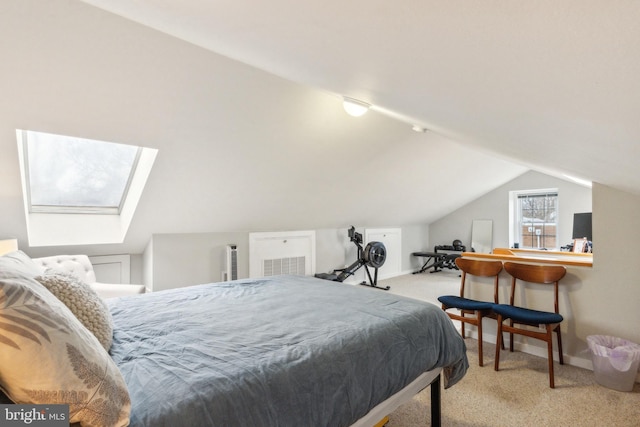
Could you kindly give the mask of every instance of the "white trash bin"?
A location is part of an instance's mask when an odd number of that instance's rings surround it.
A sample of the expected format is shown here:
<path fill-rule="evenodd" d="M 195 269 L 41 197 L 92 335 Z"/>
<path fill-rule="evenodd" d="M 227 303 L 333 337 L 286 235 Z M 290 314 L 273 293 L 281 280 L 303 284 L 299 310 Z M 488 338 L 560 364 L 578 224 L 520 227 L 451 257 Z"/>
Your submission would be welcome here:
<path fill-rule="evenodd" d="M 640 345 L 624 339 L 611 336 L 601 335 L 587 336 L 587 342 L 592 354 L 592 359 L 594 371 L 595 379 L 598 383 L 608 388 L 620 391 L 631 391 L 634 385 L 640 362 Z"/>

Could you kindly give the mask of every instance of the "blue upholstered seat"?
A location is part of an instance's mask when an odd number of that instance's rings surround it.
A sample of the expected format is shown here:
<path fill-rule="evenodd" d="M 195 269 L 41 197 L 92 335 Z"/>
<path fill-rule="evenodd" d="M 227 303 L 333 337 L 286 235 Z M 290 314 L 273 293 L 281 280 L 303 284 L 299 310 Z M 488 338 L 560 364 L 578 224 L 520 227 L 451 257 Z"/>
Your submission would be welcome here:
<path fill-rule="evenodd" d="M 563 317 L 559 314 L 551 312 L 541 311 L 503 304 L 494 304 L 493 309 L 494 313 L 499 314 L 505 319 L 511 319 L 518 323 L 539 325 L 546 324 L 555 324 L 563 321 Z"/>
<path fill-rule="evenodd" d="M 447 307 L 460 309 L 467 310 L 491 310 L 495 304 L 489 302 L 479 301 L 461 297 L 450 295 L 438 297 L 438 300 Z"/>

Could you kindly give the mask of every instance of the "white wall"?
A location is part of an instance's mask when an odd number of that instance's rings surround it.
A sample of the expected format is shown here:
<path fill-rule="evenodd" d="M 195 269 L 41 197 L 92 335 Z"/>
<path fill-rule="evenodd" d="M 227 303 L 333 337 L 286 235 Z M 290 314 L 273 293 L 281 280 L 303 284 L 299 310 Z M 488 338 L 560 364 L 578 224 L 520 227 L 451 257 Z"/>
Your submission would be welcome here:
<path fill-rule="evenodd" d="M 146 251 L 152 251 L 152 255 L 145 254 L 152 262 L 151 269 L 153 274 L 151 283 L 145 283 L 153 292 L 174 288 L 221 281 L 221 275 L 225 267 L 226 245 L 236 243 L 238 251 L 238 278 L 248 278 L 248 264 L 249 250 L 248 233 L 230 233 L 197 233 L 157 234 L 152 237 L 152 245 L 148 247 Z"/>
<path fill-rule="evenodd" d="M 640 311 L 637 306 L 640 299 L 640 287 L 638 283 L 640 275 L 640 264 L 633 259 L 633 248 L 626 243 L 640 240 L 640 197 L 605 186 L 594 183 L 593 192 L 593 221 L 594 261 L 593 268 L 580 270 L 580 275 L 574 279 L 573 284 L 565 291 L 563 303 L 565 312 L 569 312 L 569 319 L 563 330 L 567 337 L 567 353 L 577 357 L 589 357 L 587 352 L 583 352 L 587 347 L 585 338 L 589 335 L 602 334 L 618 336 L 640 344 Z"/>
<path fill-rule="evenodd" d="M 601 185 L 594 185 L 593 198 L 593 239 L 599 243 L 594 248 L 594 259 L 593 274 L 585 283 L 580 296 L 578 309 L 584 320 L 576 326 L 576 334 L 581 337 L 593 333 L 612 334 L 640 343 L 640 311 L 637 306 L 640 301 L 640 263 L 636 262 L 634 242 L 640 241 L 640 197 Z"/>
<path fill-rule="evenodd" d="M 206 232 L 204 233 L 182 233 L 154 234 L 151 242 L 144 251 L 144 274 L 132 273 L 132 277 L 144 276 L 144 284 L 153 291 L 220 281 L 224 265 L 227 244 L 236 244 L 238 249 L 238 278 L 245 278 L 249 277 L 249 232 Z M 339 229 L 316 229 L 316 272 L 330 272 L 334 269 L 348 266 L 356 260 L 357 250 L 354 244 L 349 240 L 346 227 Z M 427 240 L 427 226 L 413 226 L 401 227 L 402 237 L 402 272 L 407 273 L 419 268 L 419 262 L 409 254 L 413 252 L 423 250 Z M 365 276 L 362 269 L 353 280 L 364 280 Z M 364 229 L 358 228 L 358 232 L 362 233 Z"/>

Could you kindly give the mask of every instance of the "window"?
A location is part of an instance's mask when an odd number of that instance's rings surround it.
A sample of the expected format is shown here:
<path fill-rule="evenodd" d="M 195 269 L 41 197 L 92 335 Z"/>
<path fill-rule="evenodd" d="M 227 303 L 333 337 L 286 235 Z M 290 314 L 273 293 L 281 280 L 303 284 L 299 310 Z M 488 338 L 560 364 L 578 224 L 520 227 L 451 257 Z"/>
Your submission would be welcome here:
<path fill-rule="evenodd" d="M 119 214 L 140 156 L 141 148 L 133 146 L 30 131 L 24 131 L 25 162 L 29 208 L 29 212 L 58 213 L 64 212 L 73 213 L 88 213 Z"/>
<path fill-rule="evenodd" d="M 29 247 L 122 243 L 129 228 L 157 155 L 158 149 L 142 147 L 22 130 L 16 130 Z"/>
<path fill-rule="evenodd" d="M 520 248 L 531 249 L 558 249 L 558 192 L 556 188 L 547 190 L 517 191 L 510 193 L 511 205 L 511 212 L 510 243 L 513 247 L 516 243 Z"/>

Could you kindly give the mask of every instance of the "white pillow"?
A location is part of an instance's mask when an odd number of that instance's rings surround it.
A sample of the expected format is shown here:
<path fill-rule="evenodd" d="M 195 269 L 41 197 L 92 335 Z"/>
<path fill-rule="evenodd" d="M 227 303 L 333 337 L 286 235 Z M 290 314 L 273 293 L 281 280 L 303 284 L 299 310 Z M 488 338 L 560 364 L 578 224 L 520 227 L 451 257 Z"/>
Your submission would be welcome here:
<path fill-rule="evenodd" d="M 44 286 L 56 297 L 66 305 L 80 322 L 95 336 L 107 352 L 110 349 L 113 337 L 113 323 L 111 314 L 106 304 L 90 286 L 75 275 L 54 270 L 48 269 L 44 275 L 36 277 L 35 280 Z"/>
<path fill-rule="evenodd" d="M 70 423 L 80 423 L 83 427 L 104 426 L 128 426 L 131 407 L 129 394 L 123 378 L 115 363 L 93 335 L 87 330 L 66 306 L 38 282 L 16 270 L 0 269 L 0 387 L 13 402 L 20 404 L 69 404 Z"/>
<path fill-rule="evenodd" d="M 0 270 L 8 270 L 17 271 L 26 276 L 33 277 L 42 274 L 43 270 L 27 255 L 20 250 L 8 253 L 0 257 Z"/>

